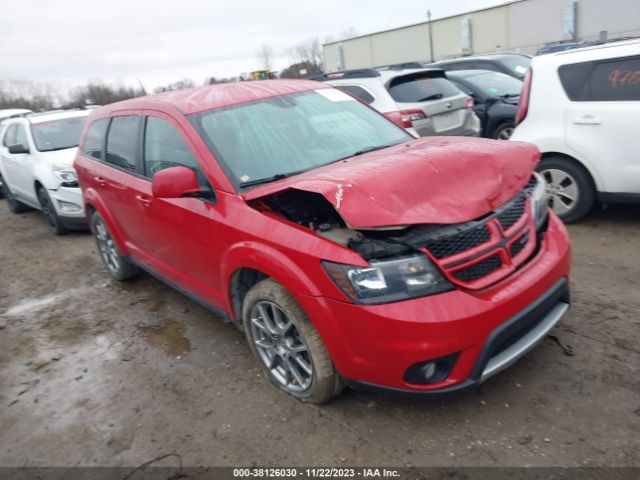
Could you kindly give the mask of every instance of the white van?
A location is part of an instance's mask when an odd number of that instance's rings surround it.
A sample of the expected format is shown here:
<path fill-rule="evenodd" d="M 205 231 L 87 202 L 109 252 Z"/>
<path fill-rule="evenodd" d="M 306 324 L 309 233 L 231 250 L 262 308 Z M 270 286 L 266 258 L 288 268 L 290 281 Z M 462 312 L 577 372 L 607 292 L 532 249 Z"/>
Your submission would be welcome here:
<path fill-rule="evenodd" d="M 640 38 L 592 47 L 546 55 L 534 58 L 526 78 L 516 119 L 517 126 L 510 140 L 533 142 L 543 154 L 538 169 L 547 181 L 550 206 L 566 222 L 576 221 L 587 213 L 596 201 L 608 203 L 619 202 L 640 202 Z"/>

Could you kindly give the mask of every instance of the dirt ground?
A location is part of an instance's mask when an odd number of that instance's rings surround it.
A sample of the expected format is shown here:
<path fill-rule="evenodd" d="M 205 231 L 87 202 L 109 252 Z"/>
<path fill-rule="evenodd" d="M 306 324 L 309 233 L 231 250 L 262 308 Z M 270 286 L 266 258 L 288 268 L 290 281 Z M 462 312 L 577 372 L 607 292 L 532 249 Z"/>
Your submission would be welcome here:
<path fill-rule="evenodd" d="M 185 465 L 268 466 L 318 465 L 323 466 L 494 466 L 640 466 L 640 208 L 628 206 L 598 210 L 570 229 L 574 246 L 573 307 L 554 333 L 562 343 L 572 345 L 576 356 L 567 356 L 559 345 L 548 339 L 513 367 L 471 392 L 449 398 L 430 400 L 348 391 L 324 408 L 303 404 L 272 387 L 262 376 L 241 333 L 185 297 L 147 275 L 125 284 L 111 281 L 101 265 L 93 238 L 84 232 L 58 237 L 49 234 L 38 211 L 12 216 L 0 200 L 0 466 L 25 466 L 136 466 L 164 454 L 176 453 Z M 178 457 L 171 455 L 163 465 L 177 465 Z"/>

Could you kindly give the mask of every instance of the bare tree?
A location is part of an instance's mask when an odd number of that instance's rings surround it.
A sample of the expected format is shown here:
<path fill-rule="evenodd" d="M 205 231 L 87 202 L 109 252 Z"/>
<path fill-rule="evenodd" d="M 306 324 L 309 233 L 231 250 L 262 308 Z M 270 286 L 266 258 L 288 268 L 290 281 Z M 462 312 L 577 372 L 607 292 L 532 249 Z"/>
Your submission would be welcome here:
<path fill-rule="evenodd" d="M 193 80 L 186 78 L 183 79 L 164 86 L 158 87 L 154 89 L 154 93 L 160 93 L 169 91 L 180 90 L 185 89 L 192 88 L 196 85 Z"/>
<path fill-rule="evenodd" d="M 257 50 L 257 58 L 259 63 L 264 70 L 272 70 L 273 66 L 273 59 L 274 55 L 273 50 L 270 45 L 264 44 Z"/>

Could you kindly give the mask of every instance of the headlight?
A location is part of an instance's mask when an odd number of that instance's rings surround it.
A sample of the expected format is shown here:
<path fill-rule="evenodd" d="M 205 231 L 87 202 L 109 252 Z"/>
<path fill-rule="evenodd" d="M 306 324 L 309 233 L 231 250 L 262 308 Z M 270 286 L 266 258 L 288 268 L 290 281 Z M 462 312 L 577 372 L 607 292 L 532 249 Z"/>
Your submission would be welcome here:
<path fill-rule="evenodd" d="M 533 214 L 536 224 L 536 228 L 540 229 L 547 219 L 549 210 L 548 199 L 546 188 L 546 183 L 544 179 L 537 171 L 534 175 L 536 179 L 536 182 L 531 191 L 532 205 Z"/>
<path fill-rule="evenodd" d="M 77 174 L 75 170 L 72 166 L 68 165 L 53 165 L 53 171 L 57 178 L 66 186 L 77 186 L 78 180 Z"/>
<path fill-rule="evenodd" d="M 354 301 L 371 304 L 386 303 L 438 293 L 454 289 L 453 285 L 446 280 L 434 264 L 426 256 L 416 255 L 385 261 L 371 261 L 370 267 L 358 267 L 328 262 L 323 262 L 326 271 L 339 288 Z"/>

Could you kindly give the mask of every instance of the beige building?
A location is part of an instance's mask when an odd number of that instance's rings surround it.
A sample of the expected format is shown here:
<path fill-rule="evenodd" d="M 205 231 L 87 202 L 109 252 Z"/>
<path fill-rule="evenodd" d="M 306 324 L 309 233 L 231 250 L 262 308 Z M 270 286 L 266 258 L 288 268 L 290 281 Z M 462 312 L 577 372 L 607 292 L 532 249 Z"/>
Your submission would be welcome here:
<path fill-rule="evenodd" d="M 412 61 L 430 61 L 470 54 L 509 51 L 533 54 L 545 44 L 569 39 L 588 40 L 615 38 L 625 36 L 640 36 L 640 0 L 514 0 L 498 6 L 433 20 L 430 35 L 428 22 L 424 22 L 335 42 L 324 45 L 324 62 L 326 72 L 355 68 L 363 68 Z M 430 38 L 434 41 L 431 47 Z"/>

